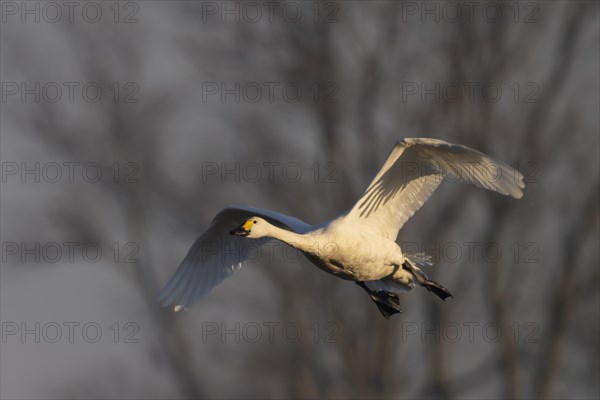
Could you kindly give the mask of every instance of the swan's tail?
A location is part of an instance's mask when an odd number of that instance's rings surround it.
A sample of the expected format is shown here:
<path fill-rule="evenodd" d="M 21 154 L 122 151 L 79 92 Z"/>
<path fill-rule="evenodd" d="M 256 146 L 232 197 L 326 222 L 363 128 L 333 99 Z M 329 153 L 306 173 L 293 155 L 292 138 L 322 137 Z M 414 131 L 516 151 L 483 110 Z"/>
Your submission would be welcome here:
<path fill-rule="evenodd" d="M 423 253 L 417 253 L 419 254 L 406 255 L 406 261 L 402 264 L 403 268 L 411 273 L 419 284 L 435 294 L 443 300 L 449 297 L 453 297 L 451 293 L 444 287 L 433 280 L 429 280 L 427 276 L 418 266 L 431 266 L 432 264 L 429 257 Z"/>
<path fill-rule="evenodd" d="M 404 254 L 406 259 L 407 257 L 411 263 L 416 266 L 420 268 L 423 267 L 429 267 L 433 266 L 432 257 L 425 253 L 421 252 L 419 253 L 412 253 Z"/>

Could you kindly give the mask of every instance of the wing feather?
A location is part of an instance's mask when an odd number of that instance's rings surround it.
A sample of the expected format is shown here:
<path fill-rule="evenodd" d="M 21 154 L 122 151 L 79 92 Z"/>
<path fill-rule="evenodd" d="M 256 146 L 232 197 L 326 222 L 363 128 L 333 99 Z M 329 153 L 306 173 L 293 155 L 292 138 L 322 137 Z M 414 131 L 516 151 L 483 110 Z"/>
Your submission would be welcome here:
<path fill-rule="evenodd" d="M 447 143 L 441 140 L 425 138 L 406 138 L 396 145 L 363 195 L 349 212 L 348 216 L 357 220 L 379 234 L 394 240 L 404 224 L 429 198 L 443 180 L 454 182 L 460 181 L 517 198 L 521 197 L 524 186 L 522 174 L 509 166 L 469 147 Z"/>
<path fill-rule="evenodd" d="M 176 305 L 175 309 L 187 308 L 232 274 L 239 269 L 248 256 L 247 247 L 249 243 L 260 246 L 271 239 L 251 239 L 230 235 L 229 231 L 251 216 L 258 216 L 281 228 L 300 233 L 306 233 L 313 228 L 299 219 L 268 210 L 247 206 L 229 206 L 219 212 L 214 218 L 208 230 L 196 239 L 175 273 L 159 294 L 157 301 L 164 306 Z"/>
<path fill-rule="evenodd" d="M 414 284 L 406 285 L 398 281 L 394 281 L 393 279 L 385 278 L 384 279 L 369 281 L 364 282 L 369 289 L 373 291 L 382 291 L 400 294 L 411 290 Z"/>

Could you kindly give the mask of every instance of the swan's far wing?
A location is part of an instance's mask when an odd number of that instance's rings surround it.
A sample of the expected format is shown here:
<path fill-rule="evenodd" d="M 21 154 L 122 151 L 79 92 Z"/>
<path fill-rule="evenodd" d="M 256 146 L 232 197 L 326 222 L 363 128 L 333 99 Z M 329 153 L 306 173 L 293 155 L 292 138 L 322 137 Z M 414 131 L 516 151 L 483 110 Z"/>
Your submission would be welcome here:
<path fill-rule="evenodd" d="M 298 233 L 304 233 L 311 229 L 311 226 L 296 218 L 287 216 L 273 211 L 247 206 L 229 206 L 222 210 L 216 215 L 207 231 L 197 238 L 173 276 L 159 294 L 157 301 L 164 306 L 175 305 L 175 311 L 188 307 L 236 271 L 248 257 L 253 254 L 253 250 L 271 239 L 250 239 L 228 234 L 229 232 L 249 217 L 258 216 L 281 228 L 291 230 Z"/>
<path fill-rule="evenodd" d="M 480 187 L 517 198 L 522 197 L 523 176 L 511 167 L 469 147 L 452 144 L 440 140 L 425 138 L 408 138 L 398 142 L 365 192 L 350 211 L 348 215 L 373 230 L 388 238 L 395 240 L 398 232 L 404 224 L 429 198 L 443 180 L 468 182 Z"/>

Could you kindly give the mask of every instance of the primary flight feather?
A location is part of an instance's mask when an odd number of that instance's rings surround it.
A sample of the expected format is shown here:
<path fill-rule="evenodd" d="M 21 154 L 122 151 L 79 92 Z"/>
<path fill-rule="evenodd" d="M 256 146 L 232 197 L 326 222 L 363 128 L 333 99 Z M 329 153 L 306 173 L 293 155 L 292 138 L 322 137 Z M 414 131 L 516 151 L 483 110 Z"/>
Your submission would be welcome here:
<path fill-rule="evenodd" d="M 244 245 L 250 239 L 254 245 L 261 245 L 270 240 L 279 240 L 299 250 L 316 266 L 343 279 L 352 280 L 364 288 L 386 318 L 401 311 L 398 294 L 409 290 L 416 285 L 423 286 L 444 300 L 452 295 L 447 289 L 427 277 L 420 267 L 430 265 L 429 259 L 422 254 L 404 254 L 396 241 L 398 233 L 404 224 L 428 199 L 443 180 L 462 181 L 520 199 L 524 186 L 522 174 L 507 165 L 471 148 L 428 138 L 406 138 L 396 144 L 381 168 L 364 193 L 352 208 L 331 221 L 312 226 L 298 219 L 272 211 L 248 206 L 229 206 L 220 211 L 214 218 L 207 231 L 197 238 L 174 275 L 160 293 L 158 300 L 163 306 L 175 305 L 175 311 L 187 308 L 240 268 L 249 253 Z"/>

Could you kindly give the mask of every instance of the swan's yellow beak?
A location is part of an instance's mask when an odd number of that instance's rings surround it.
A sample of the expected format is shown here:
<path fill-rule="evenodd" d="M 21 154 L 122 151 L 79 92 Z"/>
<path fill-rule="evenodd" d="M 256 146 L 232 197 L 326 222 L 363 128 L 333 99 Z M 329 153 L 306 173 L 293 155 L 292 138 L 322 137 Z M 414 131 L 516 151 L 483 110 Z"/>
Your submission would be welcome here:
<path fill-rule="evenodd" d="M 246 222 L 234 229 L 230 231 L 230 234 L 245 237 L 249 235 L 253 222 L 252 220 L 247 220 Z"/>

